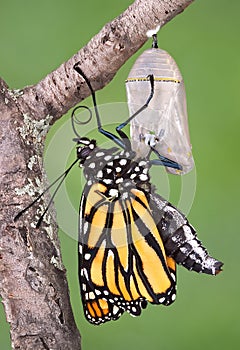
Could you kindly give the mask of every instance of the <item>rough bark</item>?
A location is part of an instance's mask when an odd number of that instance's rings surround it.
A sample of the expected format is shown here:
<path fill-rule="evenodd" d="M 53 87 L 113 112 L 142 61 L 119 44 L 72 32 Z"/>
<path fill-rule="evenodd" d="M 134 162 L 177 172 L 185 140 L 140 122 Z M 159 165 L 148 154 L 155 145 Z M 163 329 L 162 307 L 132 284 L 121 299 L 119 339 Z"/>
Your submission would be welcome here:
<path fill-rule="evenodd" d="M 108 84 L 125 61 L 147 41 L 146 31 L 159 25 L 163 25 L 185 9 L 193 0 L 136 0 L 124 13 L 103 28 L 84 48 L 37 84 L 26 88 L 21 91 L 10 91 L 4 81 L 0 79 L 0 140 L 1 144 L 0 155 L 0 178 L 1 198 L 0 227 L 0 292 L 6 312 L 7 320 L 10 324 L 12 345 L 13 349 L 81 349 L 80 336 L 75 324 L 71 309 L 65 271 L 62 263 L 54 211 L 47 215 L 39 229 L 35 229 L 35 224 L 43 209 L 44 201 L 40 202 L 39 207 L 34 206 L 15 223 L 13 219 L 20 209 L 26 207 L 46 186 L 45 174 L 42 166 L 43 146 L 48 127 L 52 124 L 78 102 L 89 95 L 89 91 L 85 83 L 73 69 L 73 65 L 79 61 L 82 69 L 88 75 L 95 91 Z"/>

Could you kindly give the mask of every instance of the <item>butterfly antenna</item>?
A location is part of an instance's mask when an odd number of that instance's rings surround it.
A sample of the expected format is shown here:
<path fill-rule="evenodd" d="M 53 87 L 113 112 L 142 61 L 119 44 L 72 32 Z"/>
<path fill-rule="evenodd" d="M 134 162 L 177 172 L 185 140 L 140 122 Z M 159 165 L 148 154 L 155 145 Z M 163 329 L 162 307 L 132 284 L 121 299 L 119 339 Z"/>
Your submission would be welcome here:
<path fill-rule="evenodd" d="M 78 159 L 78 157 L 69 167 L 66 171 L 62 174 L 51 184 L 32 202 L 26 207 L 22 210 L 15 216 L 14 221 L 16 221 L 31 207 L 39 200 L 40 200 L 45 193 L 61 179 L 61 180 L 54 192 L 49 202 L 49 203 L 37 223 L 36 228 L 39 228 L 44 216 L 49 208 L 58 190 L 68 174 L 74 165 L 77 163 Z"/>

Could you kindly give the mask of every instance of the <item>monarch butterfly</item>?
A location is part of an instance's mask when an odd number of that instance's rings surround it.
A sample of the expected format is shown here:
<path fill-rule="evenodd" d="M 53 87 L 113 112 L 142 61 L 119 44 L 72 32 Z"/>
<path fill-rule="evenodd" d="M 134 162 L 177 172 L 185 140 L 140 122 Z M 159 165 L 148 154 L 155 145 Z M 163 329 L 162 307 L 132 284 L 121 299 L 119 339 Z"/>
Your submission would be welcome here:
<path fill-rule="evenodd" d="M 132 149 L 130 141 L 121 129 L 146 108 L 154 95 L 154 77 L 150 74 L 148 78 L 151 90 L 148 98 L 143 106 L 125 122 L 116 127 L 119 137 L 102 128 L 94 91 L 88 80 L 76 62 L 74 68 L 85 80 L 91 92 L 99 131 L 119 146 L 108 149 L 99 148 L 95 140 L 91 140 L 78 134 L 74 125 L 74 113 L 80 106 L 75 108 L 72 113 L 72 122 L 73 130 L 76 135 L 77 151 L 77 158 L 72 164 L 52 185 L 62 178 L 50 202 L 37 223 L 38 227 L 61 183 L 77 161 L 83 169 L 87 181 L 81 198 L 79 214 L 79 275 L 80 287 L 85 317 L 90 323 L 98 325 L 111 320 L 116 320 L 126 311 L 135 316 L 139 316 L 148 303 L 167 305 L 173 303 L 176 297 L 176 262 L 191 270 L 215 275 L 221 271 L 222 263 L 211 257 L 196 236 L 195 231 L 184 216 L 178 210 L 156 193 L 155 188 L 150 184 L 149 169 L 153 164 L 162 165 L 180 170 L 179 164 L 159 154 L 154 148 L 149 149 L 159 158 L 150 160 L 150 152 L 146 157 L 136 158 L 136 154 Z M 17 214 L 15 221 L 51 187 L 50 185 L 34 202 Z"/>
<path fill-rule="evenodd" d="M 136 154 L 132 149 L 130 141 L 122 129 L 126 125 L 146 108 L 154 95 L 154 75 L 149 75 L 147 79 L 150 83 L 151 93 L 141 108 L 125 122 L 116 127 L 119 137 L 102 128 L 94 91 L 88 79 L 77 63 L 73 67 L 85 80 L 91 92 L 99 131 L 122 148 L 101 149 L 97 146 L 96 141 L 77 135 L 77 155 L 87 181 L 81 198 L 79 216 L 79 274 L 81 294 L 85 316 L 89 322 L 98 325 L 111 320 L 117 320 L 126 310 L 133 316 L 139 316 L 142 309 L 146 308 L 148 302 L 155 304 L 170 305 L 176 299 L 176 262 L 181 263 L 187 268 L 200 272 L 215 274 L 221 271 L 222 263 L 209 256 L 206 250 L 196 236 L 195 231 L 181 213 L 169 203 L 156 194 L 154 187 L 150 184 L 149 169 L 154 164 L 162 165 L 181 170 L 181 166 L 159 154 L 157 150 L 151 148 L 149 153 L 146 157 L 136 158 Z M 159 159 L 150 160 L 151 151 L 157 155 Z"/>
<path fill-rule="evenodd" d="M 154 74 L 155 89 L 155 93 L 153 98 L 149 104 L 149 108 L 136 116 L 131 122 L 130 131 L 133 149 L 140 156 L 145 157 L 149 151 L 149 144 L 155 147 L 159 153 L 176 161 L 182 166 L 182 174 L 188 173 L 194 167 L 194 161 L 192 155 L 188 126 L 188 122 L 185 87 L 181 73 L 176 63 L 169 53 L 159 48 L 157 44 L 157 34 L 153 35 L 153 44 L 151 49 L 147 49 L 138 57 L 131 70 L 126 81 L 126 85 L 128 104 L 130 115 L 133 114 L 142 106 L 146 99 L 148 82 L 146 78 L 148 74 Z M 167 168 L 167 172 L 178 174 L 179 172 L 172 168 Z"/>

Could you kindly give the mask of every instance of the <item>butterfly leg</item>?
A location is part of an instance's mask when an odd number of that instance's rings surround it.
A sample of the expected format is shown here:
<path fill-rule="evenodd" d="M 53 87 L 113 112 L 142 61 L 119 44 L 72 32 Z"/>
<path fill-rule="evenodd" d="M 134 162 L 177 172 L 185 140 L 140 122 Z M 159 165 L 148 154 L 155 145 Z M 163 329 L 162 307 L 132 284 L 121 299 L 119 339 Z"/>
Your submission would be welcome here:
<path fill-rule="evenodd" d="M 104 129 L 103 129 L 99 112 L 97 105 L 95 92 L 94 91 L 90 82 L 85 74 L 78 65 L 79 63 L 79 62 L 75 64 L 73 68 L 83 77 L 87 84 L 91 92 L 93 102 L 95 113 L 96 118 L 98 127 L 98 131 L 114 142 L 119 146 L 124 149 L 127 149 L 128 147 L 128 142 L 125 142 L 125 138 L 127 138 L 128 139 L 126 135 L 123 133 L 124 134 L 124 138 L 120 138 L 112 133 Z M 123 136 L 121 135 L 120 135 L 121 137 Z"/>
<path fill-rule="evenodd" d="M 175 169 L 182 170 L 182 166 L 176 162 L 171 160 L 168 158 L 163 156 L 153 147 L 151 147 L 150 153 L 153 152 L 158 156 L 158 159 L 156 159 L 150 160 L 150 164 L 153 165 L 162 165 L 166 167 L 170 167 Z"/>
<path fill-rule="evenodd" d="M 116 129 L 119 134 L 122 138 L 126 137 L 125 133 L 122 130 L 123 126 L 124 127 L 133 119 L 144 110 L 147 108 L 150 102 L 154 95 L 154 77 L 152 74 L 148 76 L 150 83 L 151 88 L 150 90 L 150 94 L 145 104 L 141 107 L 131 116 L 123 123 L 119 125 Z M 154 160 L 151 161 L 151 164 L 157 165 L 161 165 L 177 169 L 182 170 L 182 166 L 177 163 L 165 157 L 160 154 L 150 145 L 150 150 L 149 157 L 152 152 L 154 152 L 158 157 L 158 159 Z"/>
<path fill-rule="evenodd" d="M 116 130 L 122 138 L 126 138 L 127 137 L 125 133 L 122 130 L 127 124 L 144 110 L 147 108 L 150 102 L 153 97 L 154 93 L 154 77 L 152 74 L 147 77 L 148 78 L 149 78 L 151 90 L 150 88 L 150 94 L 147 100 L 143 106 L 141 107 L 131 116 L 124 122 L 120 124 L 120 125 L 116 127 Z"/>

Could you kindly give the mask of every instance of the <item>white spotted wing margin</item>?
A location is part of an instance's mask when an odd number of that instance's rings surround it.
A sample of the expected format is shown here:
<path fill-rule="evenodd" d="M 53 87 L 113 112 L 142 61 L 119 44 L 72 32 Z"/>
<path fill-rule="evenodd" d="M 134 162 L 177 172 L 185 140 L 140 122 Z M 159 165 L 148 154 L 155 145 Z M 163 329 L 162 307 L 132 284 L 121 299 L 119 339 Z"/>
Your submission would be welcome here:
<path fill-rule="evenodd" d="M 201 241 L 197 238 L 197 234 L 195 230 L 188 221 L 186 217 L 175 207 L 156 193 L 153 190 L 150 196 L 150 203 L 154 218 L 164 243 L 164 245 L 167 255 L 171 256 L 176 262 L 189 270 L 212 275 L 216 275 L 223 270 L 222 269 L 223 263 L 209 255 L 207 249 L 202 245 Z"/>
<path fill-rule="evenodd" d="M 174 260 L 166 255 L 161 237 L 151 213 L 146 193 L 135 186 L 129 186 L 129 180 L 125 188 L 123 183 L 112 192 L 106 184 L 93 182 L 90 186 L 86 184 L 82 197 L 80 208 L 79 246 L 79 274 L 81 293 L 85 317 L 90 323 L 98 325 L 111 320 L 116 320 L 126 311 L 133 316 L 139 316 L 148 303 L 170 305 L 176 299 L 176 266 Z M 120 191 L 115 198 L 110 197 L 110 193 L 115 193 Z"/>

